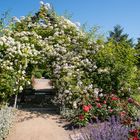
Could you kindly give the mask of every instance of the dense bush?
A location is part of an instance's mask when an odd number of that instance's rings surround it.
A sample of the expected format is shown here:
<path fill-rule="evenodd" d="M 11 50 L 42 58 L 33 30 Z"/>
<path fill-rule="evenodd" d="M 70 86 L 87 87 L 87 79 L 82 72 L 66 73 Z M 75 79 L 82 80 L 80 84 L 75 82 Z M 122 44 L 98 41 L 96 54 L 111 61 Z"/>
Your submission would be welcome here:
<path fill-rule="evenodd" d="M 14 88 L 12 88 L 16 85 L 15 84 L 16 81 L 14 73 L 10 72 L 7 71 L 7 72 L 0 73 L 0 81 L 1 85 L 0 86 L 0 104 L 1 102 L 0 106 L 8 102 L 8 101 L 10 97 L 10 96 L 14 94 Z"/>
<path fill-rule="evenodd" d="M 106 44 L 105 47 L 100 50 L 96 56 L 97 67 L 99 68 L 96 80 L 98 80 L 95 82 L 99 85 L 97 86 L 105 91 L 102 92 L 107 93 L 114 93 L 118 95 L 120 97 L 129 97 L 133 92 L 134 94 L 134 89 L 138 88 L 137 87 L 137 81 L 136 83 L 137 74 L 137 70 L 136 63 L 137 61 L 135 56 L 136 52 L 135 49 L 130 47 L 130 46 L 122 44 L 116 45 L 111 42 L 110 42 Z"/>
<path fill-rule="evenodd" d="M 127 99 L 136 92 L 138 92 L 138 85 L 139 85 L 137 72 L 138 72 L 136 65 L 135 65 L 137 61 L 135 57 L 136 51 L 132 48 L 123 44 L 116 45 L 111 42 L 109 42 L 99 49 L 95 55 L 90 55 L 86 57 L 90 59 L 91 60 L 92 59 L 96 62 L 96 66 L 97 68 L 93 71 L 92 72 L 88 71 L 84 71 L 84 75 L 86 75 L 91 82 L 93 84 L 89 86 L 93 89 L 95 90 L 93 91 L 89 89 L 85 89 L 87 90 L 84 95 L 84 100 L 76 110 L 74 114 L 77 114 L 77 117 L 75 119 L 76 122 L 81 125 L 85 124 L 88 120 L 88 118 L 97 118 L 97 117 L 103 120 L 107 118 L 107 116 L 113 115 L 117 115 L 121 116 L 122 114 L 127 115 L 131 115 L 131 117 L 136 117 L 134 112 L 134 115 L 132 109 L 128 108 L 129 102 L 127 102 Z M 132 103 L 131 106 L 135 106 Z M 75 104 L 74 105 L 76 106 L 76 102 L 74 102 Z M 86 92 L 88 93 L 86 96 Z"/>
<path fill-rule="evenodd" d="M 14 113 L 13 108 L 5 107 L 1 109 L 0 112 L 0 140 L 4 140 L 2 139 L 6 138 L 7 135 L 11 126 L 14 115 Z"/>

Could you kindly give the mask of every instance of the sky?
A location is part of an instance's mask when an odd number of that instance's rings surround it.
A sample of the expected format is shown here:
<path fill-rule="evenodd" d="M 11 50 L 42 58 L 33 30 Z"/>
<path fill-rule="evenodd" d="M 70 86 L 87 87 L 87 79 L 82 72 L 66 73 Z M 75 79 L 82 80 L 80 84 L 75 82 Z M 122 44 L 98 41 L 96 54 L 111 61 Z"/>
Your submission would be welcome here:
<path fill-rule="evenodd" d="M 135 42 L 138 37 L 140 37 L 140 0 L 42 0 L 45 2 L 43 3 L 48 3 L 52 4 L 57 13 L 60 15 L 64 14 L 65 11 L 68 11 L 68 13 L 72 14 L 72 21 L 75 22 L 79 22 L 82 24 L 86 23 L 89 26 L 100 26 L 101 30 L 102 34 L 103 33 L 107 36 L 109 31 L 114 29 L 112 28 L 117 24 L 121 25 L 124 29 L 124 32 L 129 34 L 129 37 L 134 39 Z M 40 0 L 0 0 L 0 13 L 2 13 L 5 11 L 9 10 L 11 16 L 16 16 L 18 17 L 27 15 L 34 12 L 38 11 L 40 4 Z"/>

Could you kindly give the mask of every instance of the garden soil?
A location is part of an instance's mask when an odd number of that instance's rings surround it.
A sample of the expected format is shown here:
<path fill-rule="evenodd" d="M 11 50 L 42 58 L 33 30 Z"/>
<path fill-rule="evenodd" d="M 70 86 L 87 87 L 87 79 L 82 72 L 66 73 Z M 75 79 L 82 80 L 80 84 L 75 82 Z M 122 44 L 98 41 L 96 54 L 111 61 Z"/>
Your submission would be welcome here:
<path fill-rule="evenodd" d="M 65 127 L 67 124 L 68 123 L 64 120 L 62 118 L 61 120 L 59 115 L 52 113 L 39 112 L 33 111 L 17 110 L 16 120 L 14 123 L 6 140 L 70 140 L 69 134 L 70 136 L 70 130 L 66 130 Z"/>

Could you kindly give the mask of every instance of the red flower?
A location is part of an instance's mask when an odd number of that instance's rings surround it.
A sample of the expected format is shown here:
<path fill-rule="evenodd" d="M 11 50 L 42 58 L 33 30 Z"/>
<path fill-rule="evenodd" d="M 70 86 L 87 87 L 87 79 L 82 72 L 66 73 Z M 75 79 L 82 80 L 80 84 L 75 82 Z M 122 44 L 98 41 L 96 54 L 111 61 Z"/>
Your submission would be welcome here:
<path fill-rule="evenodd" d="M 84 113 L 85 112 L 89 112 L 90 108 L 89 106 L 84 105 L 83 108 Z"/>
<path fill-rule="evenodd" d="M 83 115 L 79 115 L 79 119 L 82 120 L 84 119 L 84 116 Z"/>
<path fill-rule="evenodd" d="M 117 101 L 118 99 L 118 98 L 114 96 L 111 98 L 113 101 Z"/>
<path fill-rule="evenodd" d="M 100 108 L 103 106 L 99 103 L 97 103 L 97 107 Z"/>
<path fill-rule="evenodd" d="M 131 130 L 129 131 L 132 136 L 137 136 L 138 134 L 138 130 L 136 129 Z"/>
<path fill-rule="evenodd" d="M 139 138 L 137 136 L 132 139 L 134 140 L 139 140 Z"/>
<path fill-rule="evenodd" d="M 88 105 L 89 109 L 91 109 L 93 107 L 90 105 Z"/>

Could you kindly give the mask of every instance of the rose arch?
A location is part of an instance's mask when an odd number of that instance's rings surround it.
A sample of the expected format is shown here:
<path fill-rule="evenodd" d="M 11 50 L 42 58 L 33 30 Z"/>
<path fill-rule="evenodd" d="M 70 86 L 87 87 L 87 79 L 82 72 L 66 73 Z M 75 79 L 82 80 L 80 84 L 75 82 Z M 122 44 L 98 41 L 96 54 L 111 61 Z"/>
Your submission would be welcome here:
<path fill-rule="evenodd" d="M 96 64 L 93 58 L 89 56 L 94 55 L 100 46 L 89 40 L 85 32 L 82 31 L 79 26 L 62 16 L 58 16 L 51 8 L 45 5 L 41 5 L 40 10 L 33 16 L 22 17 L 20 20 L 15 17 L 14 16 L 13 21 L 10 25 L 11 29 L 4 29 L 4 35 L 0 38 L 1 54 L 1 70 L 3 73 L 6 72 L 9 79 L 6 81 L 11 83 L 11 87 L 7 93 L 2 93 L 8 96 L 6 97 L 0 97 L 5 99 L 13 93 L 16 94 L 24 89 L 25 84 L 30 84 L 30 80 L 33 73 L 38 68 L 45 68 L 47 72 L 49 78 L 51 78 L 56 89 L 57 90 L 56 103 L 64 104 L 69 106 L 71 108 L 76 108 L 78 102 L 80 103 L 83 98 L 81 95 L 85 94 L 86 97 L 93 88 L 93 82 L 90 78 L 89 72 L 92 72 L 96 70 Z"/>

